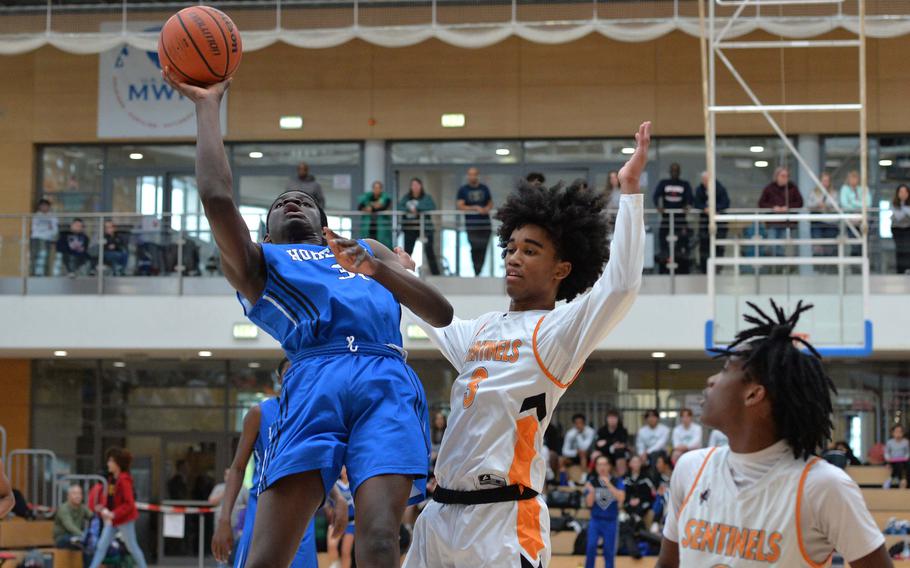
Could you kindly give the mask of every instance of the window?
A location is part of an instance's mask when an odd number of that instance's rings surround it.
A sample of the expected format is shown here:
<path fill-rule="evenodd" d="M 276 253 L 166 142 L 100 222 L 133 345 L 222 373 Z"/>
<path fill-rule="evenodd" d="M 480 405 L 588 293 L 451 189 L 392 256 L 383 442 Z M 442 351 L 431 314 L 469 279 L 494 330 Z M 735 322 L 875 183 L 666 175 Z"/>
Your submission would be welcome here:
<path fill-rule="evenodd" d="M 42 148 L 41 153 L 41 195 L 51 200 L 56 211 L 63 212 L 86 212 L 97 211 L 103 208 L 101 201 L 104 167 L 104 148 L 95 146 L 56 146 Z"/>

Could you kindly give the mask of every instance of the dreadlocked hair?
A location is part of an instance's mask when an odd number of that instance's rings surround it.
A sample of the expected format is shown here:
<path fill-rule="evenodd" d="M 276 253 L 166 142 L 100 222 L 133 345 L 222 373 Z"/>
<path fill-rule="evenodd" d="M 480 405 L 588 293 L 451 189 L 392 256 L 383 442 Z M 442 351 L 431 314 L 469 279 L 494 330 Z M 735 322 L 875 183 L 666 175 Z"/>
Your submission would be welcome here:
<path fill-rule="evenodd" d="M 570 274 L 561 282 L 557 291 L 556 300 L 571 300 L 591 287 L 600 275 L 608 258 L 607 236 L 608 232 L 607 221 L 602 214 L 605 204 L 603 196 L 598 192 L 590 190 L 584 180 L 578 179 L 566 187 L 562 182 L 551 188 L 537 187 L 523 184 L 510 194 L 496 216 L 502 223 L 498 230 L 499 245 L 505 258 L 507 244 L 514 231 L 526 225 L 535 225 L 544 229 L 556 247 L 556 254 L 558 258 L 571 264 Z"/>
<path fill-rule="evenodd" d="M 747 314 L 743 318 L 754 327 L 740 331 L 732 344 L 725 348 L 712 350 L 720 357 L 738 357 L 744 360 L 743 368 L 748 379 L 763 385 L 769 394 L 777 433 L 789 443 L 796 458 L 806 459 L 817 452 L 831 437 L 833 427 L 831 394 L 838 391 L 823 367 L 820 354 L 805 338 L 792 334 L 800 315 L 814 306 L 799 302 L 794 312 L 789 316 L 771 299 L 773 318 L 767 315 L 753 303 L 747 302 L 756 315 Z M 808 352 L 803 352 L 796 344 L 802 345 Z"/>

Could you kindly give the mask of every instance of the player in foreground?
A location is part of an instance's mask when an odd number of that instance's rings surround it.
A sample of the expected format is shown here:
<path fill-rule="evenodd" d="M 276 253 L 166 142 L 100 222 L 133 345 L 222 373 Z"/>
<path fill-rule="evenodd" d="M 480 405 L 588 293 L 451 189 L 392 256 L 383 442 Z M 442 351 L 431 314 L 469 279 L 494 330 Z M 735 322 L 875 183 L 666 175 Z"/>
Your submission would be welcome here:
<path fill-rule="evenodd" d="M 262 473 L 262 463 L 266 449 L 269 445 L 269 432 L 278 414 L 279 398 L 270 398 L 251 408 L 244 417 L 243 427 L 233 462 L 228 471 L 220 518 L 212 540 L 213 555 L 219 563 L 227 564 L 233 547 L 233 530 L 231 526 L 231 519 L 234 506 L 241 488 L 250 457 L 254 456 L 254 483 L 246 510 L 242 534 L 234 560 L 234 568 L 244 568 L 251 543 L 256 512 L 258 503 L 256 482 Z M 318 568 L 314 520 L 311 520 L 291 564 L 291 568 Z M 344 531 L 348 521 L 347 504 L 339 491 L 333 487 L 331 497 L 336 505 L 332 510 L 332 529 L 336 534 Z M 280 385 L 291 362 L 284 357 L 279 364 L 276 373 Z"/>
<path fill-rule="evenodd" d="M 312 516 L 336 480 L 343 464 L 347 469 L 358 512 L 356 563 L 361 568 L 398 568 L 400 561 L 398 528 L 409 497 L 419 499 L 424 492 L 429 459 L 428 414 L 423 386 L 405 362 L 400 329 L 400 303 L 435 325 L 449 325 L 453 308 L 438 291 L 401 268 L 397 256 L 377 241 L 341 239 L 327 228 L 327 215 L 310 195 L 294 190 L 281 193 L 271 206 L 266 219 L 267 233 L 264 243 L 255 243 L 234 199 L 232 174 L 224 150 L 218 111 L 229 81 L 205 88 L 176 83 L 165 69 L 165 79 L 184 96 L 195 103 L 197 120 L 196 174 L 199 194 L 221 255 L 224 275 L 236 290 L 248 317 L 281 343 L 292 364 L 285 379 L 279 412 L 262 465 L 255 525 L 247 568 L 273 568 L 290 564 Z"/>
<path fill-rule="evenodd" d="M 729 436 L 729 446 L 691 451 L 681 457 L 672 475 L 667 520 L 657 568 L 732 566 L 741 567 L 775 566 L 816 568 L 828 565 L 832 552 L 836 550 L 855 568 L 884 568 L 892 566 L 882 535 L 866 507 L 859 488 L 844 471 L 815 456 L 831 437 L 832 394 L 837 392 L 814 347 L 793 332 L 801 313 L 812 307 L 799 304 L 790 317 L 773 302 L 771 317 L 749 303 L 757 314 L 744 317 L 755 326 L 740 332 L 731 346 L 719 351 L 726 361 L 722 370 L 707 380 L 701 422 Z"/>
<path fill-rule="evenodd" d="M 451 412 L 434 471 L 439 485 L 431 502 L 418 518 L 405 568 L 539 567 L 549 564 L 549 514 L 541 493 L 545 484 L 546 465 L 541 453 L 543 436 L 558 400 L 577 377 L 587 357 L 628 312 L 640 286 L 644 252 L 643 201 L 638 182 L 646 163 L 650 137 L 650 123 L 643 123 L 636 135 L 637 149 L 620 173 L 622 194 L 608 265 L 603 197 L 577 183 L 565 188 L 522 187 L 509 197 L 496 216 L 503 222 L 498 234 L 506 265 L 506 290 L 511 300 L 508 312 L 492 312 L 473 320 L 456 320 L 444 327 L 417 321 L 460 374 L 452 389 Z M 569 302 L 556 308 L 557 300 Z"/>

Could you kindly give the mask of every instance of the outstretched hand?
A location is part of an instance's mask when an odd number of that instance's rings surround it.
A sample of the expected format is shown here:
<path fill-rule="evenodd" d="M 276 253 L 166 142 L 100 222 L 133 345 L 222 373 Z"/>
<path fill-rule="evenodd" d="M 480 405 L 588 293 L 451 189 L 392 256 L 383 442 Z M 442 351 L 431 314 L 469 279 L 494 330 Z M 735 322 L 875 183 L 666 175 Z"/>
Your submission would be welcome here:
<path fill-rule="evenodd" d="M 220 82 L 207 87 L 203 87 L 181 82 L 171 71 L 169 67 L 165 66 L 162 71 L 162 76 L 167 83 L 185 97 L 195 103 L 205 102 L 210 100 L 216 103 L 220 104 L 224 94 L 230 86 L 232 79 Z"/>
<path fill-rule="evenodd" d="M 647 161 L 651 137 L 651 121 L 646 121 L 640 125 L 639 129 L 635 136 L 636 145 L 635 152 L 620 170 L 618 175 L 620 184 L 622 194 L 635 194 L 640 193 L 639 181 Z"/>
<path fill-rule="evenodd" d="M 327 227 L 323 227 L 323 233 L 328 245 L 340 266 L 349 272 L 368 276 L 372 276 L 375 272 L 376 268 L 376 260 L 360 243 L 355 240 L 343 238 Z"/>

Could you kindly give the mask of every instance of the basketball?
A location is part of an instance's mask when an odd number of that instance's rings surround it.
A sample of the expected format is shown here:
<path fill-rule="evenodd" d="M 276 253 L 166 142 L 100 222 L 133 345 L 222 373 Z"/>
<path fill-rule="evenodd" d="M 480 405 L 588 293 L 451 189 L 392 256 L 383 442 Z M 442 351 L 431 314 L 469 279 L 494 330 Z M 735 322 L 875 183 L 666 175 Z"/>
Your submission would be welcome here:
<path fill-rule="evenodd" d="M 201 86 L 206 86 L 223 81 L 231 77 L 239 66 L 242 54 L 242 44 L 239 32 L 232 20 L 224 12 L 208 6 L 193 6 L 184 9 L 170 17 L 164 25 L 159 36 L 158 53 L 162 68 L 168 67 L 176 78 L 180 81 Z"/>

